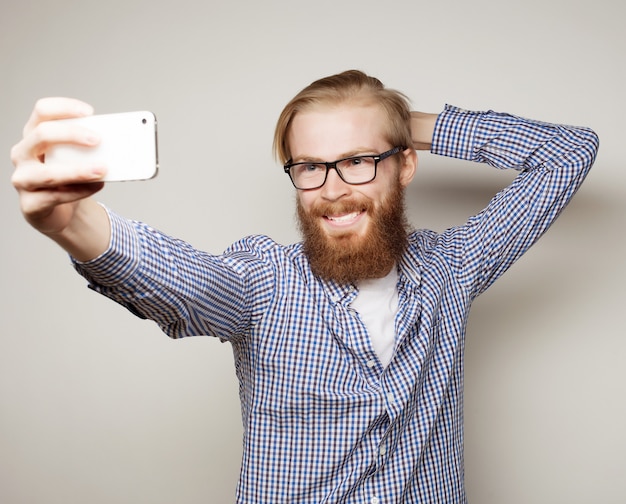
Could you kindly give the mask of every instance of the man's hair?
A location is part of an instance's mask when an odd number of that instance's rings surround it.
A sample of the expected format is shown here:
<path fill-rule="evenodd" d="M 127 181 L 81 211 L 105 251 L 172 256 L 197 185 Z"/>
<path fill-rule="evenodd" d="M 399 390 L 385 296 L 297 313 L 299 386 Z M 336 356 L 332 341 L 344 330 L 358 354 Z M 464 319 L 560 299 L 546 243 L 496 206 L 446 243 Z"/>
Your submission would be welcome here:
<path fill-rule="evenodd" d="M 392 147 L 399 146 L 412 147 L 410 124 L 410 107 L 408 98 L 401 92 L 391 89 L 385 88 L 381 81 L 358 70 L 349 70 L 344 72 L 317 80 L 302 90 L 286 105 L 278 119 L 275 131 L 273 147 L 274 155 L 280 162 L 284 163 L 291 159 L 290 147 L 287 140 L 293 119 L 298 112 L 309 110 L 321 105 L 337 105 L 345 103 L 353 103 L 359 105 L 379 105 L 385 111 L 388 119 L 385 133 L 386 139 Z"/>

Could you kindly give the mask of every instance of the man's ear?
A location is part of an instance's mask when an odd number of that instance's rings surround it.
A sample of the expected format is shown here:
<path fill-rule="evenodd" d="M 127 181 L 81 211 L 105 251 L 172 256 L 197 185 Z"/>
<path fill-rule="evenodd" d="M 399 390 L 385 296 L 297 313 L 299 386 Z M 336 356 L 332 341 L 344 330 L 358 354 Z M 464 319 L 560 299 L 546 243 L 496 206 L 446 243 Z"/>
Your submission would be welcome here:
<path fill-rule="evenodd" d="M 408 148 L 401 153 L 400 163 L 400 170 L 399 179 L 402 187 L 406 187 L 411 182 L 415 175 L 417 169 L 418 161 L 417 155 L 416 151 L 412 148 Z"/>

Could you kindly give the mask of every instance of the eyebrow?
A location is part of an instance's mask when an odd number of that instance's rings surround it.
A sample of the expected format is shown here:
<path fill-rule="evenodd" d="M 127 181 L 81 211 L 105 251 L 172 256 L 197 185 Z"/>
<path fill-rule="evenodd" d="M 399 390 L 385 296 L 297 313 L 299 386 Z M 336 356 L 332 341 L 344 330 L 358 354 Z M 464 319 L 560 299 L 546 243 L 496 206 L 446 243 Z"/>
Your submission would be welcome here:
<path fill-rule="evenodd" d="M 376 149 L 360 147 L 344 153 L 338 158 L 336 160 L 340 160 L 352 157 L 360 156 L 373 155 L 377 155 Z M 315 163 L 334 162 L 335 160 L 331 161 L 326 161 L 320 158 L 306 155 L 302 155 L 297 157 L 293 158 L 292 162 L 308 162 Z"/>

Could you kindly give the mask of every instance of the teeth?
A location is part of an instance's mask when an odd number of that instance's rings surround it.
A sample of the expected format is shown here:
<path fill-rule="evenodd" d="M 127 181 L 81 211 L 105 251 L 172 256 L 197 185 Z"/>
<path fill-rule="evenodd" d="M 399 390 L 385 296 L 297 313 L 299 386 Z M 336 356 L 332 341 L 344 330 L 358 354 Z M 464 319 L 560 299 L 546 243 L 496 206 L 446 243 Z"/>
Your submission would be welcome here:
<path fill-rule="evenodd" d="M 355 212 L 353 213 L 341 216 L 328 216 L 328 219 L 335 222 L 343 222 L 351 220 L 355 218 L 359 215 L 360 212 Z"/>

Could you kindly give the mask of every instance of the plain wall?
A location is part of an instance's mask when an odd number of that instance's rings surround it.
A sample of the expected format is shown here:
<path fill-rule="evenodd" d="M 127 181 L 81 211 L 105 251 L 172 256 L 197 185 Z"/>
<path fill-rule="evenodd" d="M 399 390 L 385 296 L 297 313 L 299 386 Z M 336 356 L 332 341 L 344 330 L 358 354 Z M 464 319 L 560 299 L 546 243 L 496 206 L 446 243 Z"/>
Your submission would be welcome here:
<path fill-rule="evenodd" d="M 586 183 L 547 235 L 494 286 L 475 303 L 468 328 L 465 401 L 467 489 L 471 503 L 626 503 L 626 441 L 624 305 L 625 212 L 623 155 L 626 40 L 621 2 L 565 0 L 331 1 L 300 2 L 295 0 L 158 2 L 145 0 L 71 1 L 4 0 L 0 5 L 0 150 L 4 155 L 0 200 L 3 236 L 0 245 L 2 327 L 0 354 L 0 503 L 232 503 L 241 450 L 240 412 L 230 347 L 208 337 L 171 341 L 151 322 L 139 320 L 121 307 L 93 293 L 73 271 L 65 254 L 23 222 L 11 184 L 9 152 L 38 97 L 54 95 L 75 96 L 91 103 L 99 113 L 152 109 L 159 119 L 161 173 L 154 181 L 110 184 L 97 198 L 123 215 L 143 221 L 216 254 L 245 234 L 264 233 L 285 244 L 296 240 L 293 188 L 271 155 L 272 128 L 283 105 L 311 80 L 350 68 L 360 68 L 409 95 L 416 110 L 439 112 L 446 102 L 472 109 L 493 109 L 549 121 L 592 126 L 601 137 L 600 155 Z M 417 177 L 407 191 L 412 225 L 442 230 L 479 211 L 512 174 L 423 153 Z"/>

